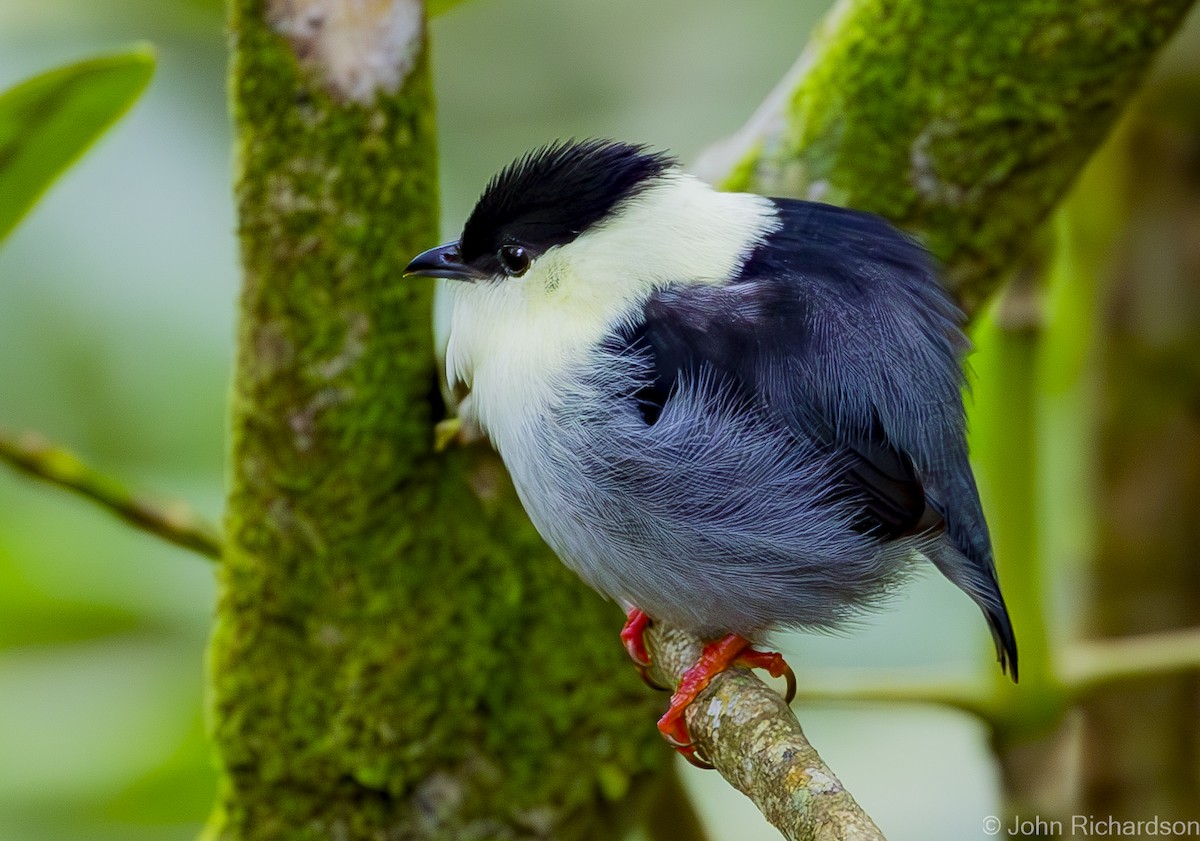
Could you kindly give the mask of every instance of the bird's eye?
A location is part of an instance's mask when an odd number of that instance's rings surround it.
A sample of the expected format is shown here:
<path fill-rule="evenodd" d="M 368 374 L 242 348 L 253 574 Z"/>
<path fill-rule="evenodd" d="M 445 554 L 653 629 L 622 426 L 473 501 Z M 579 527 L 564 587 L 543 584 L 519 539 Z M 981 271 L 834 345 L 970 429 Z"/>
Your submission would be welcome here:
<path fill-rule="evenodd" d="M 507 275 L 515 277 L 523 275 L 528 269 L 531 262 L 531 257 L 525 248 L 515 245 L 504 245 L 499 250 L 497 254 L 499 261 Z"/>

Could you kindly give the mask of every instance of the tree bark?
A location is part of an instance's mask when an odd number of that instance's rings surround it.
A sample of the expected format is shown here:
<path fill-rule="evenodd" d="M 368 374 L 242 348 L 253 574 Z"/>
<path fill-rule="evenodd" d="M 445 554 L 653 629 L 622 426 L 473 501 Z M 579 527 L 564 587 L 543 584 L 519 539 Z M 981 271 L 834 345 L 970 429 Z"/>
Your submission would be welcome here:
<path fill-rule="evenodd" d="M 234 110 L 238 150 L 236 189 L 244 272 L 233 401 L 227 536 L 211 661 L 211 725 L 223 777 L 209 836 L 226 839 L 557 838 L 610 837 L 639 778 L 667 758 L 653 727 L 655 700 L 636 679 L 615 636 L 622 614 L 594 596 L 544 548 L 521 513 L 495 457 L 479 452 L 433 453 L 432 426 L 440 411 L 433 359 L 428 282 L 400 278 L 407 258 L 435 242 L 437 209 L 435 123 L 424 34 L 418 28 L 410 43 L 376 43 L 366 36 L 381 28 L 405 37 L 405 0 L 372 3 L 235 1 L 232 12 Z M 404 65 L 383 69 L 361 57 Z"/>

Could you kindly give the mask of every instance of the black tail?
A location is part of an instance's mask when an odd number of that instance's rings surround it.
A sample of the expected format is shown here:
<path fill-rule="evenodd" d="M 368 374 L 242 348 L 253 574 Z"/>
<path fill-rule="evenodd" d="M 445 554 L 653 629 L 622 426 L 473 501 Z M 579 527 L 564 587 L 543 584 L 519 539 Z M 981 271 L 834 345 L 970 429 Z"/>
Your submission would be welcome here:
<path fill-rule="evenodd" d="M 1015 684 L 1018 680 L 1018 649 L 1014 631 L 995 573 L 989 550 L 984 557 L 974 558 L 960 550 L 951 540 L 949 534 L 944 533 L 940 541 L 929 553 L 929 558 L 947 578 L 965 592 L 979 605 L 987 620 L 996 647 L 998 661 L 1003 671 L 1010 675 Z"/>
<path fill-rule="evenodd" d="M 1009 615 L 997 583 L 993 583 L 998 606 L 992 607 L 979 602 L 988 622 L 996 648 L 998 660 L 1002 670 L 1010 675 L 1014 683 L 1018 683 L 1018 655 L 1016 639 Z"/>

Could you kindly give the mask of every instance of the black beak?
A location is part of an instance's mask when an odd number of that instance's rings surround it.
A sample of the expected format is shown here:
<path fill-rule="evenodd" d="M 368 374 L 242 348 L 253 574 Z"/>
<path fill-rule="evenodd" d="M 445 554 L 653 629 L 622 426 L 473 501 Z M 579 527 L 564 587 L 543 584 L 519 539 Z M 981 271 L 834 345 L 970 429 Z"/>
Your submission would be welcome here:
<path fill-rule="evenodd" d="M 418 255 L 409 263 L 404 272 L 405 277 L 416 276 L 441 278 L 468 281 L 480 280 L 484 277 L 482 273 L 463 262 L 458 249 L 458 242 L 452 242 L 426 251 Z"/>

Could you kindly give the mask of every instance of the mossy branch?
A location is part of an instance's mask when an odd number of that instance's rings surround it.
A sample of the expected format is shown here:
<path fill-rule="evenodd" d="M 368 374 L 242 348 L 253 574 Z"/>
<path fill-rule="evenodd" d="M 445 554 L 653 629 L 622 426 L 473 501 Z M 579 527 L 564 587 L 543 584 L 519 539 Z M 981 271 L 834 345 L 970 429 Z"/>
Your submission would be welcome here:
<path fill-rule="evenodd" d="M 733 189 L 822 200 L 877 212 L 923 238 L 948 268 L 948 283 L 969 311 L 976 311 L 1026 250 L 1033 232 L 1054 208 L 1140 84 L 1154 56 L 1180 24 L 1194 0 L 1014 0 L 972 4 L 957 0 L 839 0 L 800 58 L 741 131 L 703 155 L 695 170 L 707 179 Z"/>
<path fill-rule="evenodd" d="M 234 405 L 228 544 L 212 657 L 212 722 L 225 777 L 213 832 L 232 839 L 266 838 L 287 831 L 355 838 L 397 833 L 417 837 L 562 837 L 595 834 L 654 761 L 645 758 L 640 699 L 622 684 L 617 647 L 600 634 L 613 615 L 551 563 L 510 504 L 485 513 L 465 488 L 481 464 L 463 455 L 436 456 L 429 449 L 431 363 L 426 290 L 397 284 L 406 257 L 434 240 L 436 182 L 432 97 L 418 2 L 399 0 L 366 4 L 232 0 L 233 89 L 239 152 L 238 202 L 244 273 Z M 968 5 L 951 0 L 858 0 L 843 3 L 815 45 L 796 89 L 785 96 L 781 130 L 736 157 L 736 186 L 771 192 L 810 194 L 879 211 L 927 237 L 968 302 L 981 297 L 1090 152 L 1189 2 L 1040 0 Z M 703 701 L 688 720 L 710 756 L 794 838 L 829 838 L 855 827 L 880 836 L 810 750 L 787 710 L 776 699 L 760 725 L 779 736 L 780 751 L 748 738 L 743 759 L 760 777 L 745 779 L 732 760 L 729 715 L 714 740 Z M 717 680 L 707 700 L 729 690 L 740 704 L 774 699 L 737 671 Z M 695 655 L 696 640 L 679 639 L 657 653 L 673 675 Z"/>
<path fill-rule="evenodd" d="M 53 444 L 40 434 L 13 435 L 0 430 L 0 460 L 31 477 L 69 491 L 98 504 L 137 529 L 214 560 L 219 560 L 222 554 L 221 537 L 217 529 L 205 521 L 185 502 L 154 497 L 129 489 L 126 484 L 90 467 L 69 450 Z"/>

